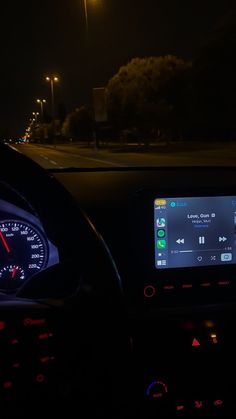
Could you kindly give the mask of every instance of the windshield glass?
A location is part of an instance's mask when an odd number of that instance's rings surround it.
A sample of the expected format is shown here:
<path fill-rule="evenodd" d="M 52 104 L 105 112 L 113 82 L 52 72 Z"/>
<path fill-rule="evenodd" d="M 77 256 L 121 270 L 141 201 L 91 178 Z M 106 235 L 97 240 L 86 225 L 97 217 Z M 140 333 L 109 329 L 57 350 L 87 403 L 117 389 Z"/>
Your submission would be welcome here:
<path fill-rule="evenodd" d="M 48 169 L 153 166 L 235 165 L 236 161 L 236 70 L 236 10 L 235 1 L 219 0 L 145 0 L 42 0 L 38 2 L 25 0 L 18 2 L 4 2 L 1 6 L 1 89 L 0 140 L 12 147 L 16 148 Z"/>

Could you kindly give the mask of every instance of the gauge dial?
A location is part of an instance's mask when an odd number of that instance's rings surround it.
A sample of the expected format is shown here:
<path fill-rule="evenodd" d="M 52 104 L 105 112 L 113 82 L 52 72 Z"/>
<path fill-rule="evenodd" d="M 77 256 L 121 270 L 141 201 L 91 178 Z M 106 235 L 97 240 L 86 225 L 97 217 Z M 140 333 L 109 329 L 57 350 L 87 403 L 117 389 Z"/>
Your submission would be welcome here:
<path fill-rule="evenodd" d="M 25 278 L 25 273 L 23 269 L 20 266 L 16 265 L 9 265 L 7 266 L 6 266 L 0 270 L 0 285 L 1 289 L 13 289 L 18 288 L 19 285 L 23 283 L 26 277 Z"/>
<path fill-rule="evenodd" d="M 47 262 L 48 254 L 47 245 L 42 233 L 40 232 L 34 227 L 24 222 L 10 220 L 0 223 L 0 289 L 12 288 L 17 288 L 28 278 L 45 267 Z M 7 281 L 9 286 L 7 286 Z"/>

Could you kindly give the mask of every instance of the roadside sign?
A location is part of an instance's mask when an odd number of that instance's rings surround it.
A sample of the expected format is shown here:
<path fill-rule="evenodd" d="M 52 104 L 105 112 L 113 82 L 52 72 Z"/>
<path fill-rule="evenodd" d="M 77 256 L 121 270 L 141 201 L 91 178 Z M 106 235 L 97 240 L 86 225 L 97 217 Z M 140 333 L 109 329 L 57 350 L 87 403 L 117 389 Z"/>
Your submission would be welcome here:
<path fill-rule="evenodd" d="M 107 113 L 107 109 L 105 92 L 105 88 L 103 87 L 99 88 L 94 88 L 93 91 L 93 101 L 95 117 L 95 121 L 98 122 L 107 122 L 108 118 Z"/>

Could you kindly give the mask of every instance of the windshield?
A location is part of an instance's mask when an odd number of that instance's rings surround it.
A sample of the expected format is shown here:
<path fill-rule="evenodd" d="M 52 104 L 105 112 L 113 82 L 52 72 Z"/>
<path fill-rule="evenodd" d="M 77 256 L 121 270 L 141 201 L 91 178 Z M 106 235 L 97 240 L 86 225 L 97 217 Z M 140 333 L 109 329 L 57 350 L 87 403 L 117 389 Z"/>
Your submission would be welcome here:
<path fill-rule="evenodd" d="M 236 162 L 236 70 L 236 10 L 235 1 L 219 0 L 164 0 L 42 0 L 38 2 L 24 0 L 20 2 L 4 2 L 1 6 L 1 93 L 0 140 L 22 152 L 47 169 L 84 168 L 109 168 L 147 166 L 224 165 L 234 166 Z"/>

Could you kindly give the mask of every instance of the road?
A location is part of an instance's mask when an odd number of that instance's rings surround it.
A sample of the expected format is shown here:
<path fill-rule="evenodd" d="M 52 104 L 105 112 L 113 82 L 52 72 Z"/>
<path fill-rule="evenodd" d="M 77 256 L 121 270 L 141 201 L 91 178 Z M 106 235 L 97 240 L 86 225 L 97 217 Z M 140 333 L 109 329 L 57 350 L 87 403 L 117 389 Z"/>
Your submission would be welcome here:
<path fill-rule="evenodd" d="M 221 143 L 216 143 L 206 146 L 206 143 L 190 143 L 186 144 L 179 144 L 167 146 L 159 146 L 150 152 L 142 152 L 135 147 L 126 150 L 110 149 L 96 151 L 94 148 L 89 148 L 79 145 L 60 145 L 55 146 L 37 145 L 16 145 L 13 147 L 35 161 L 45 169 L 61 169 L 70 167 L 85 168 L 106 168 L 145 166 L 178 166 L 209 165 L 215 165 L 236 166 L 236 143 L 229 143 L 225 145 Z"/>

